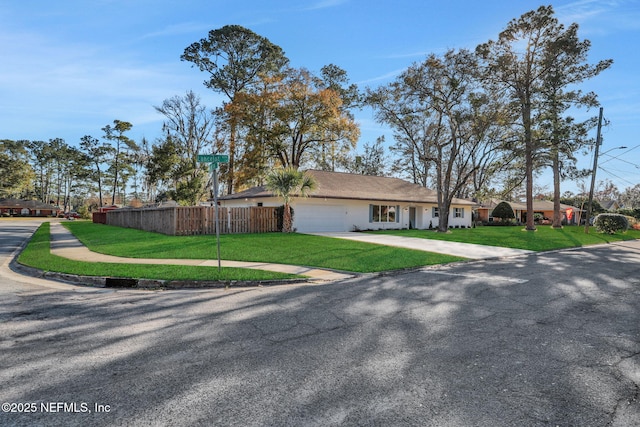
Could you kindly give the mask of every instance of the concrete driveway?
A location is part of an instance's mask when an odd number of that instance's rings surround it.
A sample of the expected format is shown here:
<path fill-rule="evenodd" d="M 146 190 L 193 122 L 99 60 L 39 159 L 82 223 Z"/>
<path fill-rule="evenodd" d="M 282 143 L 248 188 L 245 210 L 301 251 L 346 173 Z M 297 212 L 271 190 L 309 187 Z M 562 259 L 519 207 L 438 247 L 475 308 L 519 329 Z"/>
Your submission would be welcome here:
<path fill-rule="evenodd" d="M 491 246 L 426 239 L 380 234 L 374 234 L 358 232 L 324 232 L 322 233 L 311 233 L 313 234 L 328 237 L 338 238 L 398 247 L 445 254 L 473 259 L 488 259 L 508 257 L 530 254 L 533 252 L 527 250 L 506 248 Z"/>
<path fill-rule="evenodd" d="M 636 427 L 640 422 L 640 242 L 636 241 L 565 251 L 428 268 L 390 276 L 353 278 L 328 284 L 221 290 L 144 291 L 91 289 L 82 293 L 72 286 L 17 290 L 12 280 L 0 274 L 0 326 L 0 403 L 0 425 L 131 426 L 166 425 L 215 426 L 586 426 Z"/>

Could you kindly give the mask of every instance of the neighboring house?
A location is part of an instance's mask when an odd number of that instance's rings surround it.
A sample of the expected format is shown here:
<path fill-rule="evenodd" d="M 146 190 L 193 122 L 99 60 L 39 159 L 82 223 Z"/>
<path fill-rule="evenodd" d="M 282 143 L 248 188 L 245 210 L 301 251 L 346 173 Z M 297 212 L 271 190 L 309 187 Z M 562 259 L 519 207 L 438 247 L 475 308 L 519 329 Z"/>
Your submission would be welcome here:
<path fill-rule="evenodd" d="M 544 223 L 551 223 L 553 219 L 553 202 L 546 200 L 533 200 L 534 213 L 539 213 L 545 218 Z M 480 205 L 477 209 L 478 221 L 492 222 L 493 218 L 491 214 L 493 210 L 501 201 L 492 199 L 487 202 Z M 568 224 L 577 224 L 581 213 L 581 209 L 573 206 L 561 204 L 559 210 Z M 523 223 L 526 222 L 526 218 L 527 208 L 526 203 L 514 202 L 508 202 L 514 211 L 515 219 Z"/>
<path fill-rule="evenodd" d="M 31 200 L 22 200 L 10 198 L 6 199 L 0 199 L 0 215 L 5 216 L 57 216 L 61 210 L 57 207 L 53 205 Z"/>
<path fill-rule="evenodd" d="M 619 203 L 617 201 L 613 200 L 598 200 L 598 201 L 603 208 L 604 209 L 608 211 L 617 211 L 621 207 Z"/>
<path fill-rule="evenodd" d="M 294 212 L 294 228 L 300 232 L 346 231 L 374 229 L 387 229 L 412 228 L 425 229 L 438 226 L 439 218 L 436 192 L 423 187 L 397 178 L 393 178 L 334 172 L 310 170 L 306 172 L 315 179 L 318 187 L 305 198 L 294 198 L 292 205 Z M 220 197 L 220 206 L 225 207 L 266 206 L 281 206 L 283 201 L 263 186 L 259 186 L 234 194 Z M 448 225 L 455 227 L 471 227 L 473 202 L 462 199 L 453 199 Z"/>

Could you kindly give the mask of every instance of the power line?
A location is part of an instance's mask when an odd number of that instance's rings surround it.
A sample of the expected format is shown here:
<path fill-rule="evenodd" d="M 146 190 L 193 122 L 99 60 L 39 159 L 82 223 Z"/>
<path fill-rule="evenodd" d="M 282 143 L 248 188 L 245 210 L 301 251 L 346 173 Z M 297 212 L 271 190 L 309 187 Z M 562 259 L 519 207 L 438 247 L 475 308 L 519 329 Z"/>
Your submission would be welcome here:
<path fill-rule="evenodd" d="M 605 169 L 600 166 L 597 168 L 608 174 L 632 186 L 634 186 L 638 183 L 634 183 L 627 180 L 626 179 L 616 175 L 609 170 Z"/>
<path fill-rule="evenodd" d="M 615 159 L 627 164 L 628 164 L 635 167 L 636 168 L 640 169 L 640 165 L 633 163 L 630 162 L 622 159 L 616 158 Z M 605 163 L 607 162 L 603 162 L 600 164 Z M 612 160 L 614 159 L 610 159 L 608 160 Z"/>
<path fill-rule="evenodd" d="M 610 154 L 604 154 L 611 157 L 611 158 L 600 162 L 601 165 L 610 161 L 615 160 L 619 160 L 632 165 L 636 167 L 640 168 L 640 166 L 621 159 L 619 158 L 630 152 L 640 147 L 640 145 L 636 145 L 636 146 L 629 149 L 625 151 L 617 156 L 614 156 Z"/>

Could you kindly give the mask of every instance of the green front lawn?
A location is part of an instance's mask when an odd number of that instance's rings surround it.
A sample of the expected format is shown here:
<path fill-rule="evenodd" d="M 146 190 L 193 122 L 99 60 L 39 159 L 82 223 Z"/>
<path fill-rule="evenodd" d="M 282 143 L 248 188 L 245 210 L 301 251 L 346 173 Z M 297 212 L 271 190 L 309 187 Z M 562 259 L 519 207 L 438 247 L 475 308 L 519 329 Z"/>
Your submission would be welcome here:
<path fill-rule="evenodd" d="M 430 230 L 395 230 L 375 231 L 371 233 L 392 234 L 402 236 L 487 245 L 530 250 L 535 251 L 543 251 L 583 246 L 627 240 L 640 239 L 640 230 L 630 230 L 622 234 L 609 235 L 598 233 L 594 227 L 590 227 L 589 235 L 584 233 L 584 227 L 572 226 L 566 226 L 561 229 L 554 229 L 550 226 L 538 226 L 536 232 L 524 231 L 522 226 L 481 226 L 473 229 L 452 229 L 450 233 L 440 233 Z"/>
<path fill-rule="evenodd" d="M 261 270 L 222 267 L 220 273 L 217 267 L 184 266 L 178 265 L 149 265 L 139 264 L 97 263 L 77 261 L 53 255 L 50 251 L 50 222 L 45 222 L 38 229 L 27 246 L 19 256 L 18 262 L 44 271 L 48 271 L 87 276 L 114 277 L 157 279 L 173 281 L 258 281 L 300 278 L 301 276 Z"/>
<path fill-rule="evenodd" d="M 265 233 L 263 234 L 236 234 L 220 236 L 221 258 L 227 260 L 263 262 L 317 267 L 356 272 L 378 272 L 453 262 L 464 259 L 459 257 L 377 245 L 360 242 L 294 233 Z M 95 252 L 126 257 L 155 258 L 216 259 L 216 237 L 211 235 L 187 236 L 170 236 L 138 230 L 104 225 L 81 221 L 63 223 L 88 247 Z"/>

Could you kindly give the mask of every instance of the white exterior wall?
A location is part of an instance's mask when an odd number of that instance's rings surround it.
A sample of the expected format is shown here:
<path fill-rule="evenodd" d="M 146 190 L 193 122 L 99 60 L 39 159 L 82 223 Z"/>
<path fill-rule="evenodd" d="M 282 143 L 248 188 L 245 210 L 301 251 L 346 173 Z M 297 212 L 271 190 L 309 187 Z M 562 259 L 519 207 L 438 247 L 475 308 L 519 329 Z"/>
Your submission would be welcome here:
<path fill-rule="evenodd" d="M 432 216 L 434 204 L 411 204 L 399 202 L 306 198 L 293 200 L 292 205 L 294 212 L 294 228 L 299 232 L 346 231 L 409 228 L 411 209 L 415 208 L 415 218 L 414 227 L 420 229 L 427 229 L 431 223 L 435 229 L 438 225 L 439 218 Z M 370 205 L 378 205 L 399 206 L 396 222 L 370 222 Z M 449 226 L 467 227 L 471 226 L 472 211 L 471 206 L 454 205 L 451 209 L 449 220 Z M 236 207 L 257 206 L 258 201 L 264 206 L 282 206 L 282 200 L 275 198 L 261 198 L 259 199 L 221 200 L 222 207 Z M 455 207 L 460 207 L 464 209 L 464 218 L 454 218 Z"/>

